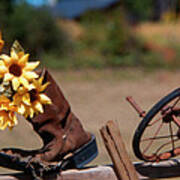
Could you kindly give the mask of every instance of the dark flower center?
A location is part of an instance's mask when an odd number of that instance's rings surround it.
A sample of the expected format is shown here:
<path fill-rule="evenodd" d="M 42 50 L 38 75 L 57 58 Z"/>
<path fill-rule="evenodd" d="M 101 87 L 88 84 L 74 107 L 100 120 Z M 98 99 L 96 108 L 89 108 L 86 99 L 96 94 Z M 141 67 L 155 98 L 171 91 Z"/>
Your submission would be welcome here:
<path fill-rule="evenodd" d="M 30 93 L 30 101 L 33 102 L 37 100 L 38 98 L 38 93 L 36 89 L 32 89 L 29 93 Z"/>
<path fill-rule="evenodd" d="M 19 77 L 20 75 L 21 77 L 22 71 L 20 66 L 16 64 L 12 64 L 9 68 L 9 72 L 15 76 Z"/>

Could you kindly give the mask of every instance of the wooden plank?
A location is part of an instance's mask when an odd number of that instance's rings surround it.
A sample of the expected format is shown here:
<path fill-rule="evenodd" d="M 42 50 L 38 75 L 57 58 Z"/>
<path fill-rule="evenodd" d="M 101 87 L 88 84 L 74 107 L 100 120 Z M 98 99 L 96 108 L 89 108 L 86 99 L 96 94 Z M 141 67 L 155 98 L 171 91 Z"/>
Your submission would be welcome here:
<path fill-rule="evenodd" d="M 138 177 L 135 169 L 132 163 L 129 158 L 124 144 L 117 124 L 112 121 L 108 121 L 106 125 L 103 127 L 102 127 L 100 131 L 105 145 L 108 152 L 111 158 L 114 165 L 114 169 L 119 180 L 121 179 L 124 180 L 138 180 Z"/>
<path fill-rule="evenodd" d="M 61 174 L 61 177 L 56 177 L 56 176 L 52 174 L 53 175 L 44 178 L 44 180 L 50 180 L 48 179 L 55 180 L 62 180 L 60 179 L 67 180 L 105 180 L 118 180 L 116 175 L 114 171 L 112 166 L 95 166 L 97 167 L 92 167 L 84 169 L 78 170 L 76 169 L 63 171 Z M 19 174 L 6 175 L 2 175 L 0 176 L 0 180 L 33 180 L 30 176 L 23 173 L 19 173 Z M 139 179 L 144 180 L 149 178 L 140 176 Z"/>
<path fill-rule="evenodd" d="M 141 180 L 153 179 L 158 178 L 163 178 L 180 177 L 180 159 L 173 159 L 171 160 L 165 161 L 157 163 L 143 162 L 139 162 L 133 163 L 136 170 L 138 172 L 139 178 Z M 117 178 L 113 169 L 113 166 L 97 166 L 95 167 L 88 167 L 84 169 L 78 170 L 76 169 L 63 171 L 61 174 L 63 180 L 101 180 L 99 179 L 108 180 L 117 180 Z M 33 180 L 30 176 L 23 173 L 18 173 L 20 174 L 2 175 L 0 176 L 0 180 Z M 61 178 L 56 176 L 55 174 L 51 174 L 51 176 L 45 178 L 44 180 L 50 180 L 48 179 L 55 180 L 61 180 Z"/>
<path fill-rule="evenodd" d="M 64 180 L 102 180 L 100 179 L 105 180 L 117 180 L 117 178 L 112 167 L 106 166 L 97 166 L 99 167 L 89 168 L 85 170 L 69 170 L 62 173 L 63 179 Z"/>
<path fill-rule="evenodd" d="M 53 175 L 45 178 L 44 180 L 48 179 L 55 180 L 62 180 L 60 179 L 67 180 L 101 180 L 99 179 L 108 180 L 117 180 L 117 178 L 112 167 L 108 166 L 99 166 L 97 167 L 89 168 L 81 170 L 76 170 L 78 169 L 63 171 L 61 174 L 61 178 L 60 176 L 56 178 L 54 177 L 53 179 Z M 32 180 L 32 178 L 28 175 L 26 175 L 22 173 L 19 174 L 9 175 L 0 176 L 0 180 Z"/>

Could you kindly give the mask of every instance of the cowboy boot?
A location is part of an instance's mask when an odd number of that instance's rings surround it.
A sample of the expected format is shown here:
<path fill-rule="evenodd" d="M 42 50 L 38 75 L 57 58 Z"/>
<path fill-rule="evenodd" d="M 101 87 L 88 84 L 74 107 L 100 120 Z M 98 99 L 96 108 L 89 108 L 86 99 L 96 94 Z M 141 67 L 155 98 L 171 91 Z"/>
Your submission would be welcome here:
<path fill-rule="evenodd" d="M 43 83 L 50 82 L 44 93 L 52 100 L 52 104 L 48 105 L 45 105 L 44 109 L 44 113 L 37 115 L 32 119 L 28 118 L 28 120 L 32 125 L 34 129 L 39 135 L 43 141 L 43 146 L 37 156 L 40 157 L 41 160 L 49 162 L 52 161 L 58 161 L 62 159 L 62 157 L 70 152 L 72 152 L 88 142 L 91 138 L 91 135 L 84 130 L 79 120 L 71 110 L 71 108 L 69 104 L 65 98 L 61 90 L 49 72 L 46 69 L 43 74 L 44 78 Z"/>
<path fill-rule="evenodd" d="M 3 149 L 3 152 L 10 152 L 10 154 L 20 155 L 22 157 L 28 157 L 28 156 L 39 159 L 44 162 L 49 162 L 60 161 L 67 154 L 79 148 L 91 140 L 91 135 L 84 130 L 79 119 L 75 115 L 71 110 L 71 108 L 69 104 L 65 98 L 61 90 L 51 75 L 47 70 L 43 70 L 40 74 L 40 76 L 43 75 L 44 77 L 43 83 L 50 82 L 46 89 L 44 93 L 51 99 L 52 103 L 44 106 L 44 113 L 39 114 L 32 118 L 26 118 L 32 125 L 35 131 L 41 138 L 43 142 L 43 147 L 39 150 L 29 151 L 18 149 Z"/>

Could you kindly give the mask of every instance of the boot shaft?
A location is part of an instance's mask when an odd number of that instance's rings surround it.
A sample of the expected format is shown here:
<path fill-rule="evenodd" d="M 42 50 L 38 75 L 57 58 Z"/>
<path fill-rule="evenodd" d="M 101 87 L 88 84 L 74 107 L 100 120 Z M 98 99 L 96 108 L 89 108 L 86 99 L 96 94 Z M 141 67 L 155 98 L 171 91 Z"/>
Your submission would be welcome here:
<path fill-rule="evenodd" d="M 47 151 L 42 158 L 48 161 L 54 160 L 62 157 L 63 155 L 76 149 L 90 140 L 90 134 L 84 131 L 79 119 L 72 112 L 69 104 L 65 98 L 61 90 L 53 78 L 46 69 L 43 74 L 44 78 L 44 83 L 48 82 L 50 83 L 46 89 L 44 93 L 52 100 L 52 104 L 44 106 L 44 113 L 36 115 L 33 119 L 28 119 L 32 125 L 34 129 L 39 135 L 43 141 L 44 146 L 42 147 L 43 151 Z"/>

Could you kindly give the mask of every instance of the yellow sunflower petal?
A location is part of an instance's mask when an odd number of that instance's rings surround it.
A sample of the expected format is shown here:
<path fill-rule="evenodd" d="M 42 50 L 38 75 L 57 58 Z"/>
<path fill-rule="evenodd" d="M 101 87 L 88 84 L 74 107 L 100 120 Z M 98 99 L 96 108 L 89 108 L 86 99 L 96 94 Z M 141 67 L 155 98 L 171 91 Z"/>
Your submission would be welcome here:
<path fill-rule="evenodd" d="M 11 61 L 11 57 L 7 56 L 9 55 L 3 54 L 0 56 L 0 59 L 3 59 L 6 65 L 9 65 Z"/>
<path fill-rule="evenodd" d="M 8 123 L 8 127 L 11 131 L 12 130 L 14 126 L 18 124 L 17 118 L 15 113 L 14 112 L 10 112 L 9 115 Z"/>
<path fill-rule="evenodd" d="M 23 77 L 20 77 L 19 80 L 22 85 L 26 88 L 28 89 L 29 87 L 29 82 L 27 81 L 28 80 Z"/>
<path fill-rule="evenodd" d="M 14 50 L 12 50 L 10 54 L 12 55 L 10 56 L 14 59 L 12 60 L 18 60 L 18 56 Z"/>
<path fill-rule="evenodd" d="M 12 81 L 12 86 L 15 91 L 17 90 L 20 85 L 20 82 L 18 78 L 13 78 Z"/>
<path fill-rule="evenodd" d="M 48 82 L 44 84 L 40 87 L 40 92 L 44 91 L 50 83 Z"/>
<path fill-rule="evenodd" d="M 44 112 L 42 104 L 38 102 L 36 102 L 35 106 L 34 106 L 36 110 L 40 112 L 41 113 L 43 113 Z"/>
<path fill-rule="evenodd" d="M 8 125 L 8 123 L 5 119 L 5 116 L 0 116 L 0 130 L 4 130 Z"/>
<path fill-rule="evenodd" d="M 40 102 L 43 104 L 51 104 L 52 103 L 50 98 L 44 94 L 40 94 L 39 96 L 40 98 Z"/>
<path fill-rule="evenodd" d="M 37 73 L 30 71 L 32 72 L 26 72 L 22 75 L 28 80 L 31 80 L 37 78 L 38 78 L 38 74 L 35 74 Z"/>
<path fill-rule="evenodd" d="M 2 95 L 0 97 L 0 103 L 9 103 L 10 101 L 6 96 Z"/>
<path fill-rule="evenodd" d="M 2 49 L 4 45 L 4 41 L 2 39 L 2 33 L 0 31 L 0 51 Z"/>
<path fill-rule="evenodd" d="M 3 60 L 0 60 L 0 66 L 5 66 L 5 64 Z M 0 57 L 1 57 L 1 56 L 0 55 Z"/>
<path fill-rule="evenodd" d="M 30 84 L 28 88 L 29 91 L 33 89 L 35 89 L 37 88 L 33 85 L 35 84 Z"/>
<path fill-rule="evenodd" d="M 29 54 L 26 54 L 20 58 L 18 62 L 18 64 L 23 65 L 25 65 L 27 62 L 29 58 Z"/>
<path fill-rule="evenodd" d="M 18 53 L 18 57 L 21 58 L 24 56 L 24 52 L 22 51 L 21 51 Z"/>
<path fill-rule="evenodd" d="M 29 114 L 28 112 L 27 114 L 27 110 L 24 115 L 24 118 L 28 118 Z"/>
<path fill-rule="evenodd" d="M 43 85 L 42 84 L 44 77 L 42 75 L 38 80 L 39 85 Z"/>
<path fill-rule="evenodd" d="M 4 81 L 8 81 L 13 79 L 13 75 L 9 73 L 6 73 L 4 77 Z"/>
<path fill-rule="evenodd" d="M 1 126 L 0 124 L 0 130 L 5 130 L 7 128 L 8 124 L 6 121 L 5 124 L 4 122 Z"/>
<path fill-rule="evenodd" d="M 14 105 L 18 105 L 21 101 L 22 100 L 21 96 L 17 93 L 13 96 L 13 103 Z"/>
<path fill-rule="evenodd" d="M 39 79 L 37 80 L 38 79 L 33 79 L 33 84 L 37 90 L 38 91 L 40 91 L 41 84 L 39 83 Z M 41 78 L 40 77 L 40 79 L 41 79 Z"/>
<path fill-rule="evenodd" d="M 33 118 L 34 114 L 34 110 L 31 108 L 29 108 L 29 112 L 28 116 L 30 116 L 30 118 Z"/>
<path fill-rule="evenodd" d="M 30 100 L 30 96 L 27 92 L 25 95 L 23 95 L 22 99 L 23 103 L 29 106 L 31 105 Z"/>
<path fill-rule="evenodd" d="M 13 117 L 14 126 L 16 126 L 18 123 L 17 116 L 15 114 Z"/>
<path fill-rule="evenodd" d="M 0 73 L 4 73 L 3 74 L 7 72 L 7 68 L 5 66 L 1 66 L 0 64 Z"/>
<path fill-rule="evenodd" d="M 24 115 L 25 111 L 26 110 L 24 105 L 22 103 L 18 108 L 18 112 L 19 114 Z"/>
<path fill-rule="evenodd" d="M 22 95 L 26 93 L 27 93 L 27 89 L 21 86 L 20 86 L 17 91 L 18 93 L 18 95 Z"/>
<path fill-rule="evenodd" d="M 15 112 L 9 112 L 8 114 L 9 120 L 12 124 L 13 121 L 14 123 L 18 120 L 17 119 Z"/>
<path fill-rule="evenodd" d="M 8 111 L 9 109 L 7 105 L 1 104 L 0 109 L 0 111 L 4 110 Z"/>
<path fill-rule="evenodd" d="M 27 65 L 23 68 L 27 71 L 31 71 L 35 69 L 40 63 L 40 61 L 36 61 L 38 62 L 31 62 L 25 64 Z"/>
<path fill-rule="evenodd" d="M 1 51 L 4 45 L 4 41 L 2 40 L 0 40 L 0 49 Z"/>
<path fill-rule="evenodd" d="M 3 60 L 0 60 L 0 73 L 4 73 L 7 72 L 7 67 L 5 65 Z"/>
<path fill-rule="evenodd" d="M 9 102 L 9 107 L 10 111 L 15 112 L 17 111 L 17 108 L 13 103 L 12 101 L 10 104 Z"/>

